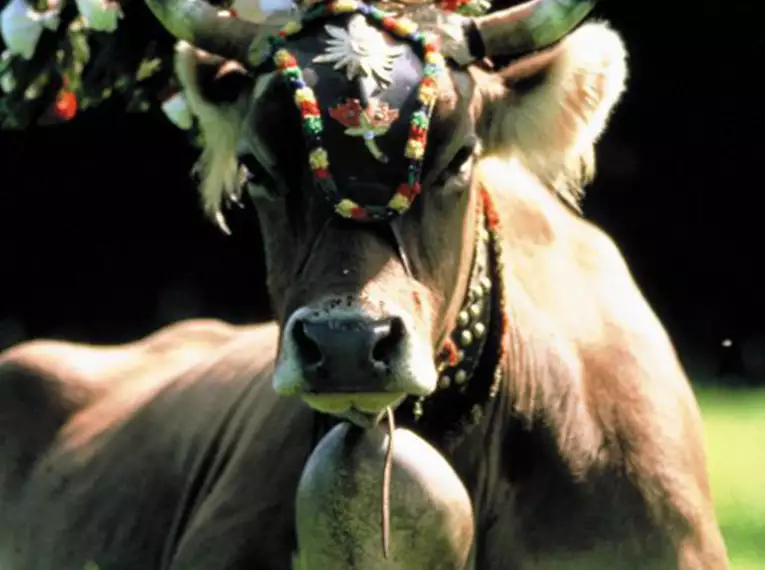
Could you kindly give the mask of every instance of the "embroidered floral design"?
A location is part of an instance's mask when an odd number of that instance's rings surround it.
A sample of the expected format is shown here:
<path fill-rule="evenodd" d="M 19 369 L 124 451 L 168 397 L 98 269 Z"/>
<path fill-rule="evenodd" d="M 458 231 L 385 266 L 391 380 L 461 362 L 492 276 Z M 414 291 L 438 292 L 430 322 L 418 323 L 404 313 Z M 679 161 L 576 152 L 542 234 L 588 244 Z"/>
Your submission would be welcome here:
<path fill-rule="evenodd" d="M 376 159 L 382 162 L 387 162 L 388 158 L 379 148 L 375 139 L 387 133 L 391 125 L 398 117 L 398 111 L 389 107 L 386 103 L 378 100 L 371 101 L 367 109 L 363 109 L 360 102 L 355 99 L 348 99 L 343 103 L 339 104 L 329 110 L 329 115 L 341 124 L 346 127 L 345 134 L 355 137 L 362 137 L 367 147 Z"/>

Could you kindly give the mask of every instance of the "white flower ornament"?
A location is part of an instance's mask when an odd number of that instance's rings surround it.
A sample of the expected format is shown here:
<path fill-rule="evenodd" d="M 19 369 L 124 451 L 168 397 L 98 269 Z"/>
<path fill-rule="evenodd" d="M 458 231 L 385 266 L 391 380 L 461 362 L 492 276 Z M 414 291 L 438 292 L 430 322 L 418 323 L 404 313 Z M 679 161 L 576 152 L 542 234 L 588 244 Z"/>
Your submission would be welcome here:
<path fill-rule="evenodd" d="M 113 32 L 117 29 L 119 20 L 124 16 L 121 7 L 118 2 L 111 0 L 75 0 L 78 9 L 84 20 L 86 27 L 94 31 L 107 32 Z"/>
<path fill-rule="evenodd" d="M 395 60 L 403 53 L 404 47 L 400 45 L 392 45 L 388 43 L 382 33 L 368 24 L 363 16 L 357 15 L 350 19 L 346 29 L 331 25 L 325 25 L 326 32 L 332 37 L 328 40 L 325 52 L 312 60 L 316 63 L 334 63 L 334 69 L 345 69 L 349 81 L 361 76 L 375 80 L 382 87 L 388 86 L 392 81 L 391 74 Z"/>
<path fill-rule="evenodd" d="M 43 29 L 54 30 L 58 29 L 60 18 L 59 6 L 54 6 L 43 12 L 37 12 L 23 0 L 11 0 L 0 13 L 0 33 L 8 51 L 13 55 L 17 55 L 29 61 L 33 56 Z"/>

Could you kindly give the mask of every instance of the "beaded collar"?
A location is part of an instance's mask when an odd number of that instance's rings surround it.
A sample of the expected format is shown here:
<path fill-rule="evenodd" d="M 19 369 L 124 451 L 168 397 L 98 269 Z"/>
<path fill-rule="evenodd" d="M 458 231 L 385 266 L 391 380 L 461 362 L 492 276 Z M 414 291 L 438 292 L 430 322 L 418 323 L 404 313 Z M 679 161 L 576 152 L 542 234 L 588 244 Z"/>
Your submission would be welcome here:
<path fill-rule="evenodd" d="M 415 23 L 405 18 L 394 18 L 374 6 L 355 0 L 336 0 L 319 2 L 307 8 L 300 21 L 291 21 L 276 34 L 268 39 L 274 63 L 282 76 L 293 91 L 295 103 L 302 117 L 303 134 L 308 148 L 309 163 L 316 185 L 330 202 L 336 214 L 355 221 L 386 221 L 407 211 L 421 190 L 420 181 L 431 116 L 437 99 L 439 78 L 446 70 L 446 61 L 437 49 L 434 37 L 424 32 L 419 31 Z M 408 163 L 405 180 L 400 183 L 392 197 L 385 206 L 363 205 L 342 195 L 331 174 L 329 156 L 322 144 L 323 123 L 320 109 L 313 91 L 304 80 L 302 71 L 295 58 L 285 47 L 288 38 L 300 32 L 306 24 L 324 18 L 355 13 L 362 15 L 373 26 L 412 46 L 424 62 L 422 79 L 418 88 L 418 107 L 411 116 L 409 134 L 404 153 Z"/>
<path fill-rule="evenodd" d="M 435 361 L 439 377 L 437 390 L 428 397 L 409 398 L 399 409 L 423 434 L 446 445 L 454 444 L 480 422 L 488 404 L 498 395 L 506 353 L 508 327 L 504 286 L 504 267 L 498 214 L 490 192 L 481 185 L 475 251 L 466 296 L 457 317 L 456 326 L 443 345 Z"/>

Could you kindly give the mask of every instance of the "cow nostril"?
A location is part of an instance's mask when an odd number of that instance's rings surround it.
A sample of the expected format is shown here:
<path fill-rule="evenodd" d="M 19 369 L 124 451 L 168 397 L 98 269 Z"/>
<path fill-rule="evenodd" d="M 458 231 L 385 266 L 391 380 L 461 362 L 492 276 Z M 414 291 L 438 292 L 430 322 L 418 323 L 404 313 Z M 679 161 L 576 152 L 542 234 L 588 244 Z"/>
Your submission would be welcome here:
<path fill-rule="evenodd" d="M 405 335 L 405 329 L 403 320 L 397 317 L 392 317 L 388 324 L 386 334 L 381 334 L 379 339 L 374 346 L 372 352 L 372 361 L 390 364 L 395 354 Z"/>
<path fill-rule="evenodd" d="M 318 364 L 322 361 L 324 356 L 319 346 L 307 333 L 305 329 L 305 323 L 301 321 L 296 323 L 293 329 L 293 338 L 295 342 L 303 364 L 306 365 L 314 365 Z"/>

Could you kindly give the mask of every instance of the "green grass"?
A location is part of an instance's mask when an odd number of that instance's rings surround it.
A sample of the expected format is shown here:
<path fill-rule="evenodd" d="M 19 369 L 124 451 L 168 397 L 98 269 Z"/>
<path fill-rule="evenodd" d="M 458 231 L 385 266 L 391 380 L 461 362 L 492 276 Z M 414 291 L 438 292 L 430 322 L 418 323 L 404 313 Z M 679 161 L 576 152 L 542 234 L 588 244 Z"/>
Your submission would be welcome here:
<path fill-rule="evenodd" d="M 731 390 L 704 388 L 696 390 L 704 419 L 709 471 L 718 518 L 727 544 L 733 570 L 765 570 L 765 390 Z"/>

